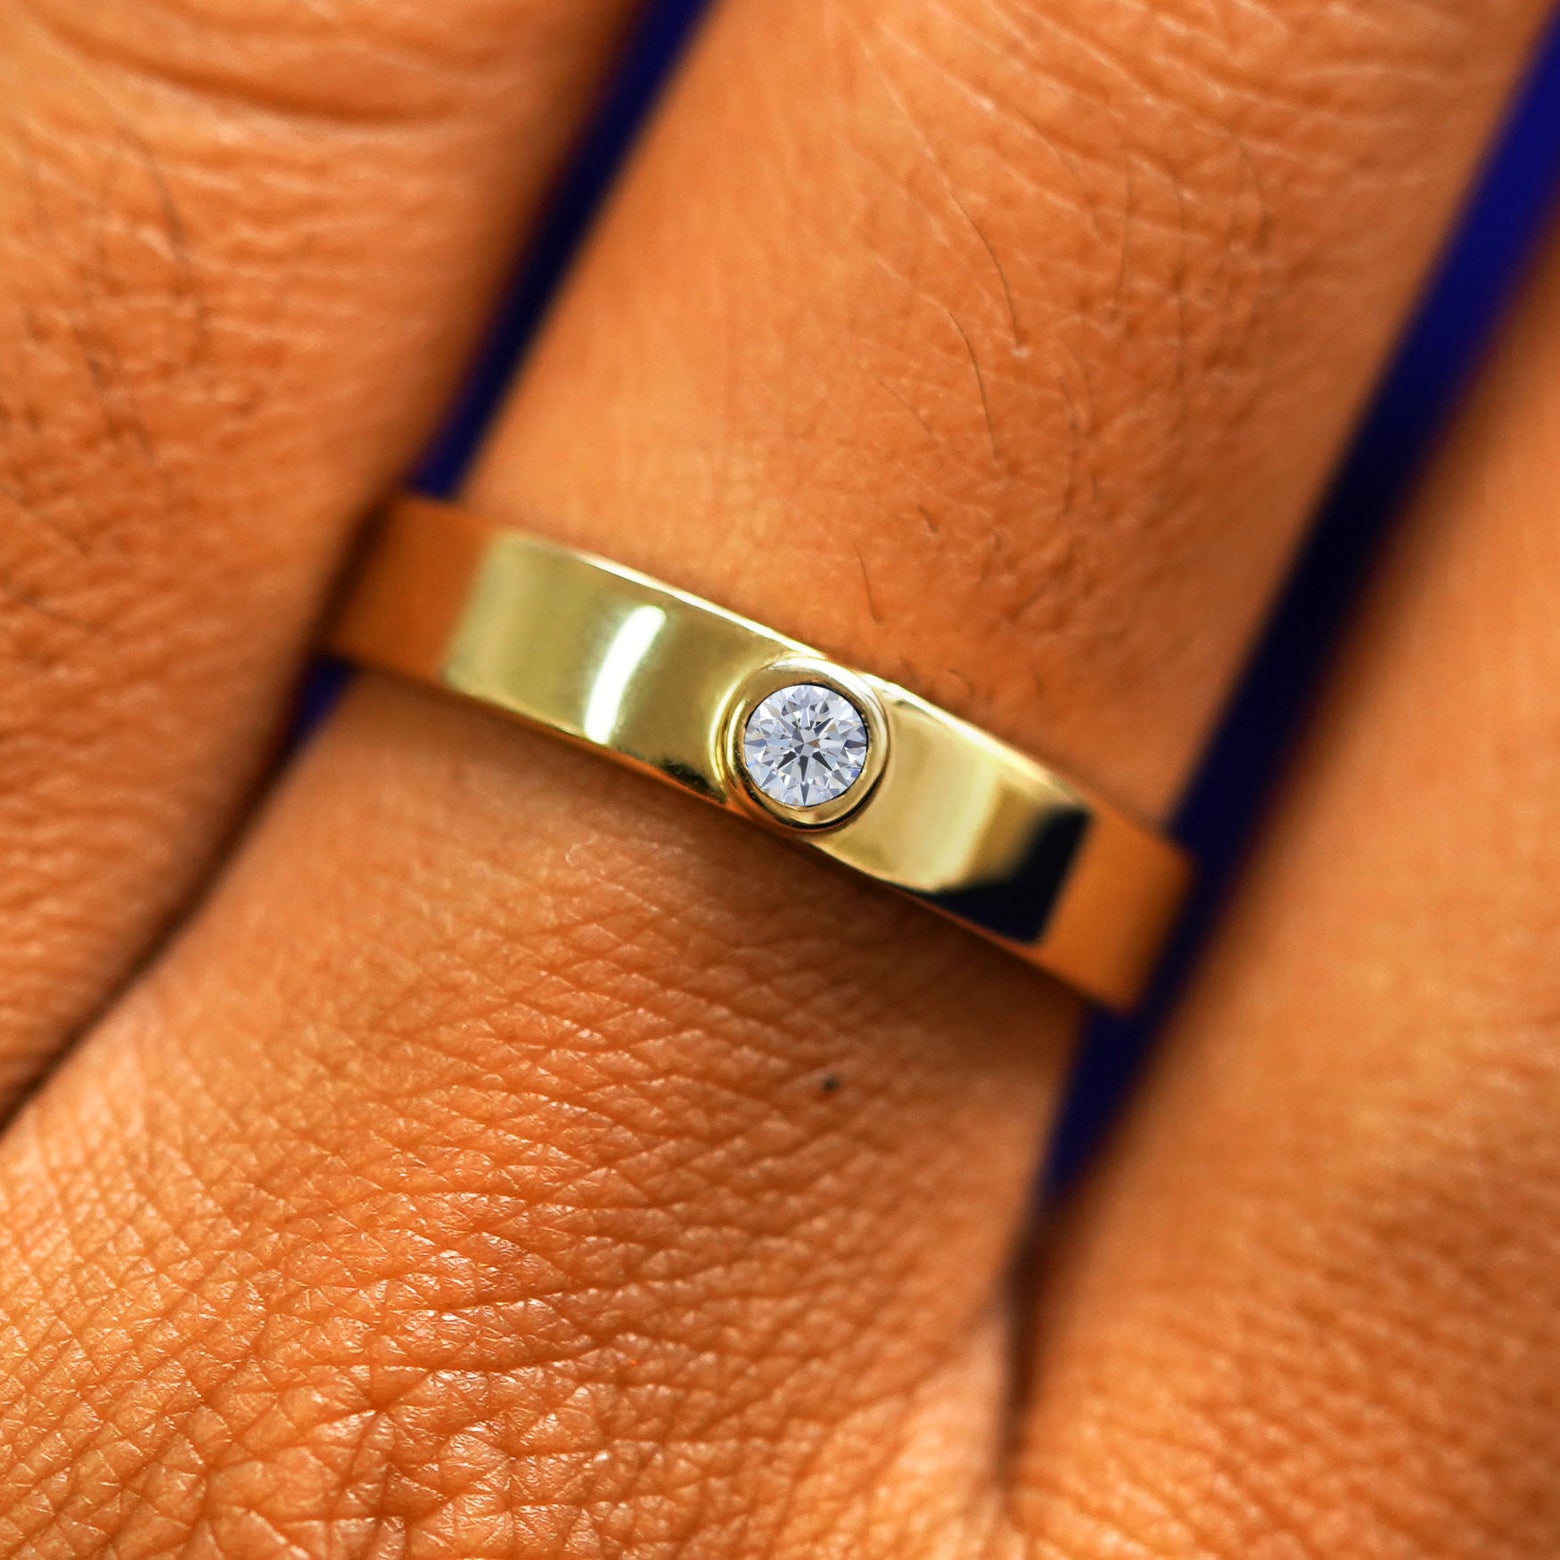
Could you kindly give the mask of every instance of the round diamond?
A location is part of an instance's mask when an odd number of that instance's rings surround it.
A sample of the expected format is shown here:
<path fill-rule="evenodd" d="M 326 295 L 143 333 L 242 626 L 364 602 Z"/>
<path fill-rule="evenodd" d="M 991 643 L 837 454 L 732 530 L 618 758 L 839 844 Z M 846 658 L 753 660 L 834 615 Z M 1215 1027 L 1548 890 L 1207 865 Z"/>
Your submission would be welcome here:
<path fill-rule="evenodd" d="M 811 808 L 833 801 L 851 789 L 862 774 L 869 746 L 868 728 L 862 714 L 851 701 L 830 688 L 815 684 L 799 684 L 783 688 L 765 699 L 752 713 L 744 734 L 743 762 L 754 783 L 769 798 L 788 807 Z"/>

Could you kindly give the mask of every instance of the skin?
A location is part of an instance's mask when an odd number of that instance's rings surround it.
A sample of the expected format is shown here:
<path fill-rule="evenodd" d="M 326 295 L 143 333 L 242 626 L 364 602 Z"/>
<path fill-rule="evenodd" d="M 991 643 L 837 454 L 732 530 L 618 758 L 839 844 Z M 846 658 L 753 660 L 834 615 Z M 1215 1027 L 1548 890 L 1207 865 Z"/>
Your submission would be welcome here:
<path fill-rule="evenodd" d="M 1560 1400 L 1554 795 L 1560 255 L 1387 564 L 1241 897 L 1105 1166 L 1044 1237 L 1035 1277 L 1010 1276 L 1077 1009 L 1063 993 L 950 928 L 637 778 L 412 688 L 365 679 L 228 849 L 358 513 L 409 459 L 619 35 L 621 8 L 550 0 L 32 2 L 0 10 L 9 177 L 0 181 L 0 504 L 6 613 L 0 1058 L 17 1111 L 0 1144 L 0 1554 L 23 1556 L 880 1557 L 969 1560 L 1552 1556 L 1560 1540 L 1552 1456 Z M 1171 808 L 1545 13 L 1538 0 L 1283 5 L 727 0 L 707 28 L 558 309 L 471 481 L 474 504 L 653 572 L 902 681 L 1160 817 Z"/>

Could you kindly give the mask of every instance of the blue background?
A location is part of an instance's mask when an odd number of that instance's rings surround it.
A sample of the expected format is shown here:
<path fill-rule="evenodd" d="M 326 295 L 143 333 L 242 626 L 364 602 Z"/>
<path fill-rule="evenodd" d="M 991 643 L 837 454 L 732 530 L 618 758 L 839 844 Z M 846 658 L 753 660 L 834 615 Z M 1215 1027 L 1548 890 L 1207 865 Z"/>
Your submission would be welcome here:
<path fill-rule="evenodd" d="M 1098 1020 L 1084 1038 L 1049 1174 L 1053 1191 L 1062 1189 L 1080 1169 L 1114 1115 L 1227 889 L 1345 616 L 1383 536 L 1487 347 L 1547 225 L 1560 183 L 1560 25 L 1559 19 L 1541 48 L 1455 235 L 1318 515 L 1311 538 L 1180 812 L 1175 830 L 1204 864 L 1199 891 L 1146 1013 L 1131 1022 Z M 705 0 L 654 0 L 643 11 L 625 57 L 548 208 L 463 392 L 419 473 L 420 486 L 444 494 L 455 488 L 615 171 L 698 21 Z"/>

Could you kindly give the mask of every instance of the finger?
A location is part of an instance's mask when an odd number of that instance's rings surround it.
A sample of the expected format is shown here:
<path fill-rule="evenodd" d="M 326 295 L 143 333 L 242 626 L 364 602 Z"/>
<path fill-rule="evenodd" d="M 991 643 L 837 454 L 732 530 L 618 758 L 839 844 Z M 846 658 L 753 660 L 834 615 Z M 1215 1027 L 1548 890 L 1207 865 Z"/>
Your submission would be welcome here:
<path fill-rule="evenodd" d="M 474 484 L 474 500 L 634 564 L 903 680 L 1154 814 L 1174 800 L 1451 212 L 1542 5 L 1507 7 L 1483 40 L 1474 13 L 1383 28 L 1360 12 L 1253 14 L 1228 35 L 1194 20 L 1194 8 L 966 3 L 934 10 L 893 0 L 798 27 L 781 0 L 752 0 L 707 54 L 544 342 Z"/>
<path fill-rule="evenodd" d="M 1553 498 L 1560 471 L 1560 249 L 1386 569 L 1252 876 L 1108 1173 L 1057 1257 L 1061 1280 L 1042 1319 L 1041 1382 L 1020 1467 L 1028 1520 L 1058 1555 L 1091 1552 L 1108 1532 L 1124 1553 L 1181 1551 L 1204 1553 L 1535 1558 L 1560 1549 L 1553 1451 L 1560 1425 L 1560 1156 L 1556 1143 L 1560 840 L 1555 827 L 1560 543 Z"/>
<path fill-rule="evenodd" d="M 210 859 L 259 763 L 351 521 L 391 478 L 424 433 L 528 211 L 572 130 L 626 5 L 458 0 L 426 14 L 409 5 L 292 6 L 209 0 L 186 6 L 39 0 L 0 15 L 0 501 L 0 845 L 8 862 L 0 902 L 0 1112 L 141 955 Z"/>
<path fill-rule="evenodd" d="M 66 1264 L 36 1250 L 52 1220 L 44 1184 L 103 1186 L 111 1213 L 74 1212 L 74 1242 L 112 1282 L 111 1325 L 78 1329 L 67 1362 L 12 1374 L 12 1465 L 38 1523 L 186 1521 L 332 1534 L 361 1519 L 439 1552 L 869 1552 L 917 1553 L 990 1517 L 1005 1364 L 998 1288 L 1072 1014 L 1057 995 L 990 952 L 639 781 L 424 696 L 372 685 L 320 744 L 228 890 L 156 979 L 30 1117 L 4 1166 L 35 1319 L 68 1310 Z M 1213 37 L 1186 16 L 1122 8 L 808 11 L 748 0 L 722 12 L 563 311 L 478 485 L 478 500 L 706 593 L 926 692 L 1146 807 L 1167 799 L 1475 154 L 1535 16 L 1492 5 L 1458 25 L 1416 7 L 1389 33 L 1332 6 L 1307 7 L 1282 47 L 1250 11 Z M 172 1414 L 193 1426 L 175 1500 L 164 1456 L 59 1499 L 33 1485 L 41 1393 L 86 1394 L 107 1448 Z M 171 1358 L 185 1359 L 183 1303 L 214 1317 L 196 1374 L 98 1388 L 130 1370 L 114 1331 L 155 1313 Z M 193 1243 L 175 1303 L 162 1270 Z M 145 1256 L 108 1250 L 126 1217 Z"/>

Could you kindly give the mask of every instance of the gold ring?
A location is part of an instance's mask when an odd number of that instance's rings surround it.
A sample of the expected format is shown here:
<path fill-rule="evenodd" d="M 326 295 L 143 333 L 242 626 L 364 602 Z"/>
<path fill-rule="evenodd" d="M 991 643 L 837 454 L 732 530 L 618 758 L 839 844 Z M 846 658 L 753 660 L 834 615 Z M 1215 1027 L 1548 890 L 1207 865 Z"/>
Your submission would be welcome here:
<path fill-rule="evenodd" d="M 428 683 L 605 754 L 779 832 L 950 917 L 1098 1001 L 1123 1009 L 1137 999 L 1182 900 L 1189 875 L 1185 855 L 1160 835 L 1024 754 L 892 683 L 840 665 L 814 649 L 634 571 L 497 525 L 450 506 L 408 497 L 395 504 L 333 631 L 330 647 L 344 658 Z"/>

